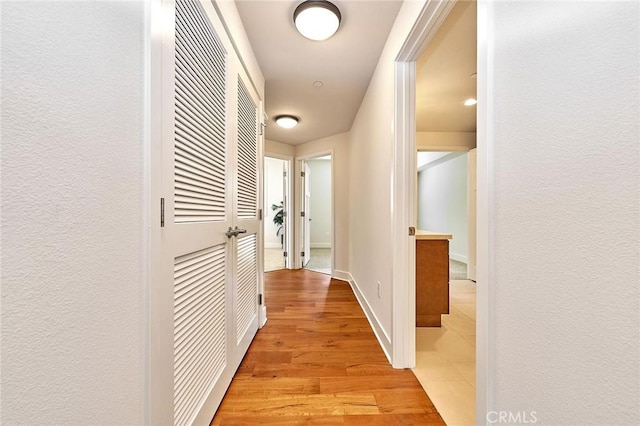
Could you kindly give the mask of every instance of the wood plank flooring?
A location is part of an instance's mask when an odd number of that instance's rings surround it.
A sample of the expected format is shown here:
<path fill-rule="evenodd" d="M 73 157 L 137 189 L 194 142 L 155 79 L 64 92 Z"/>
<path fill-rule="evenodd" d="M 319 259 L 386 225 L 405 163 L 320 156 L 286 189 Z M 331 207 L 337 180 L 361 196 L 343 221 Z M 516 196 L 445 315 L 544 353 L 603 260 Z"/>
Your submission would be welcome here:
<path fill-rule="evenodd" d="M 445 425 L 411 370 L 396 370 L 389 365 L 348 283 L 332 279 L 327 275 L 304 270 L 283 271 L 265 273 L 265 297 L 269 318 L 264 328 L 259 331 L 238 370 L 211 425 L 385 425 Z"/>

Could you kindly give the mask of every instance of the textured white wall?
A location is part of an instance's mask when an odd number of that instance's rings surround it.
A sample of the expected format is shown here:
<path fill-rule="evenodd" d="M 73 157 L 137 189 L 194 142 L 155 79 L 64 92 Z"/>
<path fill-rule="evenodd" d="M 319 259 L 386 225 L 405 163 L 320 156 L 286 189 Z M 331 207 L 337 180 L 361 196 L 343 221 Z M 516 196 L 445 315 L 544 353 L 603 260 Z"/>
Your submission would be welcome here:
<path fill-rule="evenodd" d="M 349 188 L 349 133 L 343 133 L 295 146 L 295 157 L 307 157 L 333 150 L 332 162 L 334 183 L 334 243 L 333 249 L 334 263 L 334 270 L 339 271 L 349 271 L 349 212 L 350 199 Z M 300 190 L 296 188 L 295 193 L 298 198 Z M 294 179 L 296 186 L 301 180 Z M 299 200 L 295 200 L 296 205 L 300 205 Z"/>
<path fill-rule="evenodd" d="M 349 140 L 349 198 L 350 272 L 385 333 L 387 338 L 391 338 L 392 290 L 391 286 L 392 268 L 391 237 L 391 206 L 392 202 L 391 183 L 393 167 L 393 135 L 392 128 L 394 117 L 394 61 L 426 1 L 404 1 L 397 17 L 352 127 Z M 381 298 L 377 294 L 377 281 L 381 282 Z"/>
<path fill-rule="evenodd" d="M 639 4 L 635 2 L 494 2 L 489 9 L 489 28 L 493 35 L 489 99 L 493 112 L 491 118 L 495 190 L 494 231 L 495 262 L 489 311 L 495 339 L 491 342 L 494 371 L 489 372 L 493 382 L 492 406 L 497 410 L 535 412 L 539 424 L 640 425 L 639 316 L 639 200 L 640 188 L 639 67 L 640 61 Z"/>
<path fill-rule="evenodd" d="M 270 208 L 274 204 L 278 205 L 284 200 L 283 195 L 283 169 L 285 161 L 275 158 L 265 157 L 264 162 L 264 170 L 265 182 L 264 197 L 265 201 L 264 210 L 264 225 L 265 236 L 264 234 L 265 247 L 270 248 L 281 248 L 281 237 L 276 235 L 277 227 L 273 222 L 273 218 L 276 213 Z"/>
<path fill-rule="evenodd" d="M 418 197 L 417 202 L 418 208 L 417 225 L 419 229 L 452 234 L 452 239 L 449 246 L 450 258 L 467 263 L 468 244 L 467 189 L 467 153 L 453 153 L 434 161 L 422 171 L 418 173 Z"/>
<path fill-rule="evenodd" d="M 282 143 L 266 139 L 265 140 L 265 155 L 278 155 L 290 157 L 294 158 L 295 154 L 295 146 Z"/>
<path fill-rule="evenodd" d="M 2 424 L 143 424 L 144 418 L 147 313 L 144 293 L 143 182 L 145 11 L 143 2 L 2 2 L 2 353 Z"/>
<path fill-rule="evenodd" d="M 310 187 L 311 197 L 310 216 L 312 220 L 310 227 L 310 243 L 312 248 L 331 248 L 331 213 L 332 209 L 331 194 L 331 160 L 309 160 L 308 163 L 311 172 Z"/>

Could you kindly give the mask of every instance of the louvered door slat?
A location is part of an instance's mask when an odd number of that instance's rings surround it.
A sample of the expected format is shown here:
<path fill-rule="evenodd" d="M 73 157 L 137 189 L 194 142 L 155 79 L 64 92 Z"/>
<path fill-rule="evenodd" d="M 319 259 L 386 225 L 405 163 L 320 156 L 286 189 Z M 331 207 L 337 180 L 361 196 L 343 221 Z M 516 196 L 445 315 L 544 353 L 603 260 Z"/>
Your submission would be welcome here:
<path fill-rule="evenodd" d="M 186 0 L 177 0 L 176 5 L 176 46 L 175 57 L 176 69 L 175 112 L 175 191 L 177 195 L 174 204 L 175 223 L 182 223 L 225 220 L 226 213 L 226 161 L 225 110 L 226 55 L 224 49 L 211 28 L 198 3 Z M 208 194 L 203 196 L 193 194 Z"/>
<path fill-rule="evenodd" d="M 206 396 L 206 388 L 211 384 L 224 367 L 226 350 L 225 313 L 225 271 L 226 245 L 220 245 L 180 257 L 175 260 L 174 273 L 174 418 L 175 424 L 184 424 L 193 415 L 194 411 Z M 212 329 L 217 329 L 218 333 L 212 333 Z"/>
<path fill-rule="evenodd" d="M 239 341 L 242 338 L 255 315 L 257 314 L 257 307 L 256 303 L 257 291 L 257 280 L 256 257 L 257 244 L 256 235 L 254 234 L 238 239 L 237 250 L 237 296 L 236 307 L 237 329 L 237 337 Z"/>
<path fill-rule="evenodd" d="M 238 217 L 248 219 L 256 217 L 257 207 L 257 109 L 241 79 L 239 79 L 238 84 L 238 201 Z"/>
<path fill-rule="evenodd" d="M 175 227 L 180 228 L 189 223 L 203 222 L 187 226 L 209 226 L 205 222 L 226 222 L 230 206 L 227 199 L 226 83 L 227 75 L 227 55 L 211 26 L 199 1 L 176 0 L 174 114 L 174 193 L 173 202 Z M 173 358 L 174 376 L 173 393 L 174 425 L 190 424 L 198 414 L 219 376 L 226 370 L 228 349 L 226 338 L 228 331 L 225 287 L 228 275 L 227 264 L 228 259 L 227 244 L 216 244 L 185 255 L 176 255 L 174 266 Z"/>
<path fill-rule="evenodd" d="M 187 96 L 182 94 L 179 85 L 176 89 L 176 113 L 180 118 L 180 123 L 189 122 L 192 124 L 187 128 L 181 127 L 182 131 L 190 134 L 195 133 L 197 136 L 206 140 L 224 137 L 224 129 L 218 124 L 214 122 L 208 121 L 210 119 L 211 111 L 203 111 L 193 104 L 194 101 Z M 218 154 L 225 154 L 221 151 L 218 151 Z"/>

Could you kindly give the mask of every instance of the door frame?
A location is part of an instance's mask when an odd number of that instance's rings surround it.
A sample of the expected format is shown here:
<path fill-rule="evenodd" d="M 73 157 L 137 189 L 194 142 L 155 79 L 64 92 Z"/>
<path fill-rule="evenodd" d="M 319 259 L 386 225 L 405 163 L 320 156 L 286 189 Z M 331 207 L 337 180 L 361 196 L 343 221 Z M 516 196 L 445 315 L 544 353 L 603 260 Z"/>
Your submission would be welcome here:
<path fill-rule="evenodd" d="M 335 182 L 334 149 L 328 149 L 295 157 L 295 175 L 297 179 L 295 179 L 296 185 L 294 191 L 296 197 L 294 201 L 295 205 L 295 215 L 296 219 L 300 219 L 300 214 L 303 208 L 304 198 L 304 187 L 301 183 L 302 162 L 327 155 L 331 155 L 331 204 L 331 228 L 330 232 L 331 248 L 331 276 L 333 276 L 335 269 Z M 295 254 L 294 258 L 295 265 L 300 265 L 302 261 L 300 253 L 304 244 L 301 222 L 300 220 L 295 220 Z"/>
<path fill-rule="evenodd" d="M 393 171 L 392 187 L 393 195 L 392 211 L 393 283 L 392 322 L 392 361 L 395 368 L 411 368 L 415 366 L 415 237 L 409 235 L 409 227 L 416 226 L 416 185 L 417 168 L 416 159 L 415 90 L 415 63 L 457 1 L 446 0 L 428 0 L 424 6 L 408 35 L 395 60 L 394 92 L 395 108 L 394 114 Z M 477 288 L 476 351 L 476 424 L 486 424 L 485 416 L 492 404 L 491 396 L 494 385 L 491 374 L 495 367 L 493 359 L 494 324 L 489 315 L 492 297 L 493 257 L 494 202 L 492 141 L 492 83 L 493 71 L 489 48 L 493 43 L 493 36 L 490 32 L 489 11 L 493 6 L 488 2 L 478 1 L 477 6 L 477 100 L 477 215 Z"/>

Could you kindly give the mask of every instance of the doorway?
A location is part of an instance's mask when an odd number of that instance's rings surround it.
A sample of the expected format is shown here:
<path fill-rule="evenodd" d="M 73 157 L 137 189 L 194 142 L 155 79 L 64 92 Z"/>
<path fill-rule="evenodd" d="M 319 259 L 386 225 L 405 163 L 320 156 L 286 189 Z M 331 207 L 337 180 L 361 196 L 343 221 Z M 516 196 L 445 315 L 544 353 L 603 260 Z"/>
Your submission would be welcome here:
<path fill-rule="evenodd" d="M 291 226 L 290 221 L 291 201 L 290 178 L 291 160 L 272 156 L 264 156 L 264 219 L 263 223 L 264 229 L 264 272 L 291 268 Z"/>
<path fill-rule="evenodd" d="M 479 104 L 476 112 L 476 98 L 484 96 L 485 73 L 478 77 L 477 71 L 486 72 L 484 61 L 476 63 L 478 42 L 478 22 L 482 23 L 482 17 L 477 12 L 477 2 L 435 1 L 427 4 L 419 21 L 410 34 L 396 61 L 396 99 L 394 205 L 406 206 L 406 213 L 400 212 L 393 217 L 396 237 L 394 241 L 394 336 L 393 340 L 394 364 L 399 367 L 413 367 L 426 357 L 441 362 L 427 370 L 426 390 L 445 421 L 451 424 L 475 424 L 475 416 L 486 412 L 486 359 L 482 349 L 487 346 L 483 329 L 486 325 L 486 311 L 481 307 L 486 301 L 486 287 L 477 286 L 478 304 L 476 328 L 476 286 L 471 280 L 458 280 L 465 285 L 452 290 L 462 290 L 459 295 L 449 291 L 450 300 L 459 297 L 468 301 L 468 321 L 460 321 L 458 332 L 447 328 L 444 319 L 442 327 L 425 327 L 435 338 L 424 344 L 416 328 L 416 237 L 406 237 L 406 230 L 418 225 L 417 208 L 418 199 L 417 151 L 424 150 L 456 152 L 470 150 L 476 147 L 476 124 L 483 125 L 483 106 Z M 480 216 L 476 246 L 483 249 L 486 239 L 483 205 L 478 204 Z M 432 72 L 440 72 L 440 78 L 424 82 L 425 65 Z M 480 160 L 477 172 L 484 180 L 486 169 Z M 454 116 L 442 110 L 443 107 L 460 112 Z M 446 96 L 429 104 L 428 97 Z M 478 197 L 484 199 L 486 187 L 482 187 Z M 484 159 L 485 149 L 482 145 L 478 156 Z M 449 55 L 459 56 L 447 65 Z M 479 250 L 479 254 L 483 260 L 485 252 Z M 453 357 L 449 359 L 442 358 L 445 354 Z M 442 353 L 436 353 L 435 349 L 442 349 Z M 468 93 L 460 93 L 465 87 Z M 479 338 L 476 345 L 476 329 Z M 422 82 L 423 90 L 418 89 Z"/>
<path fill-rule="evenodd" d="M 332 274 L 333 256 L 333 203 L 332 154 L 329 153 L 300 160 L 300 239 L 300 264 L 302 268 L 330 275 Z"/>

